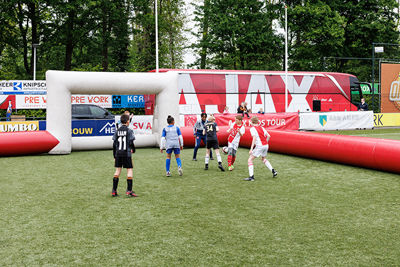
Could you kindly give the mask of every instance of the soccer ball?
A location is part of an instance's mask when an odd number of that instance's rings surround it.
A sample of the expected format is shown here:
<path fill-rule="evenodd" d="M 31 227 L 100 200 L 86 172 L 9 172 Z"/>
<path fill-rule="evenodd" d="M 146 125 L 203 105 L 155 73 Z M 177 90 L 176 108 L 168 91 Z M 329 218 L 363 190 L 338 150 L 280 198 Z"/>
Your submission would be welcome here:
<path fill-rule="evenodd" d="M 225 145 L 222 149 L 222 150 L 224 154 L 228 154 L 228 147 L 226 146 Z"/>

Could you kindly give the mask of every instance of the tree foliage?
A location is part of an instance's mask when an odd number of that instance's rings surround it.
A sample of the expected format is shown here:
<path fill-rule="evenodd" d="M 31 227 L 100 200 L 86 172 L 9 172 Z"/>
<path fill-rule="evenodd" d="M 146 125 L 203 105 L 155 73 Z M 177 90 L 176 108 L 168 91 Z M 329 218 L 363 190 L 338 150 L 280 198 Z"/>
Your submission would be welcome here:
<path fill-rule="evenodd" d="M 179 68 L 183 66 L 183 55 L 188 42 L 184 37 L 186 29 L 187 17 L 184 0 L 4 0 L 0 0 L 0 79 L 32 79 L 33 71 L 33 44 L 39 43 L 37 58 L 37 79 L 44 79 L 45 70 L 126 71 L 147 71 L 155 68 L 155 1 L 158 5 L 159 45 L 159 68 Z M 371 80 L 371 58 L 372 43 L 384 43 L 399 44 L 399 15 L 395 12 L 399 2 L 395 0 L 351 0 L 347 1 L 333 0 L 328 1 L 316 0 L 287 0 L 289 36 L 289 70 L 321 70 L 345 72 L 356 74 L 362 80 Z M 188 4 L 196 4 L 194 19 L 197 25 L 192 31 L 196 39 L 192 46 L 197 55 L 197 60 L 192 67 L 201 68 L 268 70 L 282 70 L 284 65 L 284 4 L 277 0 L 193 0 Z M 385 46 L 385 52 L 378 57 L 397 59 L 399 50 L 397 46 Z M 366 58 L 357 60 L 342 58 Z"/>
<path fill-rule="evenodd" d="M 244 69 L 275 69 L 279 67 L 282 56 L 279 51 L 282 47 L 282 41 L 274 31 L 273 26 L 273 20 L 277 17 L 274 6 L 257 0 L 204 0 L 203 4 L 196 7 L 196 20 L 200 31 L 194 34 L 199 38 L 200 42 L 194 45 L 200 55 L 198 63 L 201 68 Z"/>
<path fill-rule="evenodd" d="M 111 71 L 147 71 L 155 68 L 155 25 L 154 0 L 45 0 L 41 1 L 31 0 L 0 0 L 0 79 L 33 79 L 33 44 L 40 44 L 37 50 L 37 79 L 44 79 L 45 71 L 49 69 L 60 70 Z M 183 63 L 182 57 L 184 46 L 183 31 L 185 18 L 183 4 L 183 0 L 157 0 L 159 8 L 159 29 L 160 67 L 177 68 Z"/>
<path fill-rule="evenodd" d="M 378 42 L 399 44 L 399 35 L 397 27 L 399 19 L 396 10 L 398 3 L 394 0 L 332 1 L 310 0 L 286 0 L 288 9 L 289 69 L 301 71 L 306 70 L 322 70 L 347 72 L 359 75 L 361 80 L 369 80 L 371 71 L 371 60 L 329 60 L 324 58 L 339 58 L 346 57 L 371 58 L 372 42 Z M 242 0 L 201 0 L 196 8 L 195 19 L 198 29 L 194 34 L 199 41 L 193 45 L 199 55 L 194 67 L 207 68 L 236 69 L 264 69 L 276 70 L 283 69 L 284 61 L 284 35 L 282 31 L 284 27 L 284 4 L 280 1 Z M 392 58 L 396 56 L 398 50 L 394 46 L 390 46 L 383 57 Z"/>

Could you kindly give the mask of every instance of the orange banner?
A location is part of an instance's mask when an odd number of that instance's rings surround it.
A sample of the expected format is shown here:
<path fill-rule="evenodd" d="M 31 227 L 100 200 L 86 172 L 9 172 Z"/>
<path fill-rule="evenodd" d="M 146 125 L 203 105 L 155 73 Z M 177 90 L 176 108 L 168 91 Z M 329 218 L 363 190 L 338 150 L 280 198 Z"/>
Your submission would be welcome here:
<path fill-rule="evenodd" d="M 381 66 L 381 113 L 387 113 L 400 112 L 400 64 L 396 64 L 382 63 Z"/>

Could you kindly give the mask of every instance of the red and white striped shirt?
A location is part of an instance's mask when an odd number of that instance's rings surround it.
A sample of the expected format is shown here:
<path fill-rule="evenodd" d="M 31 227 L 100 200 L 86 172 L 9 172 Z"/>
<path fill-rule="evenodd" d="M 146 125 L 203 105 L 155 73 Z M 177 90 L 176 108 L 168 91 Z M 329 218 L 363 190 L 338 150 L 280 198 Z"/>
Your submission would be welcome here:
<path fill-rule="evenodd" d="M 228 142 L 231 143 L 238 143 L 241 137 L 239 133 L 241 133 L 243 135 L 245 131 L 245 128 L 243 124 L 241 125 L 240 126 L 235 123 L 230 126 L 231 130 L 228 137 Z"/>
<path fill-rule="evenodd" d="M 250 130 L 252 137 L 256 136 L 256 144 L 255 142 L 256 147 L 259 146 L 263 146 L 268 145 L 267 134 L 267 132 L 262 126 L 258 125 L 256 126 L 252 126 Z"/>

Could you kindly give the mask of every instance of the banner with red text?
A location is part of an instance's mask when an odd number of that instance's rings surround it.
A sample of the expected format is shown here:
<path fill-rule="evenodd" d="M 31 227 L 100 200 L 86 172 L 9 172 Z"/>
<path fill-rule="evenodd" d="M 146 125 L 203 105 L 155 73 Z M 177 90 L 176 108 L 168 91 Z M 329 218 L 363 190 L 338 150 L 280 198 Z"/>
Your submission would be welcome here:
<path fill-rule="evenodd" d="M 246 114 L 243 118 L 243 122 L 246 127 L 250 127 L 250 119 L 253 116 L 257 116 L 260 121 L 260 125 L 268 129 L 294 130 L 299 130 L 299 116 L 297 112 L 294 113 L 278 113 L 256 114 L 250 114 L 250 118 L 246 116 Z M 236 114 L 215 114 L 216 122 L 218 126 L 228 126 L 235 121 Z M 193 127 L 194 123 L 199 119 L 200 119 L 200 115 L 184 115 L 184 118 L 180 120 L 181 124 L 187 127 Z"/>
<path fill-rule="evenodd" d="M 15 95 L 16 105 L 16 109 L 46 109 L 46 103 L 47 95 Z M 71 104 L 92 104 L 100 106 L 104 108 L 112 108 L 112 95 L 71 95 Z"/>
<path fill-rule="evenodd" d="M 136 115 L 131 118 L 129 128 L 133 130 L 135 135 L 138 134 L 152 134 L 153 120 L 153 116 L 151 115 L 140 115 L 136 116 Z M 120 116 L 115 116 L 115 122 L 118 126 L 120 123 Z"/>

